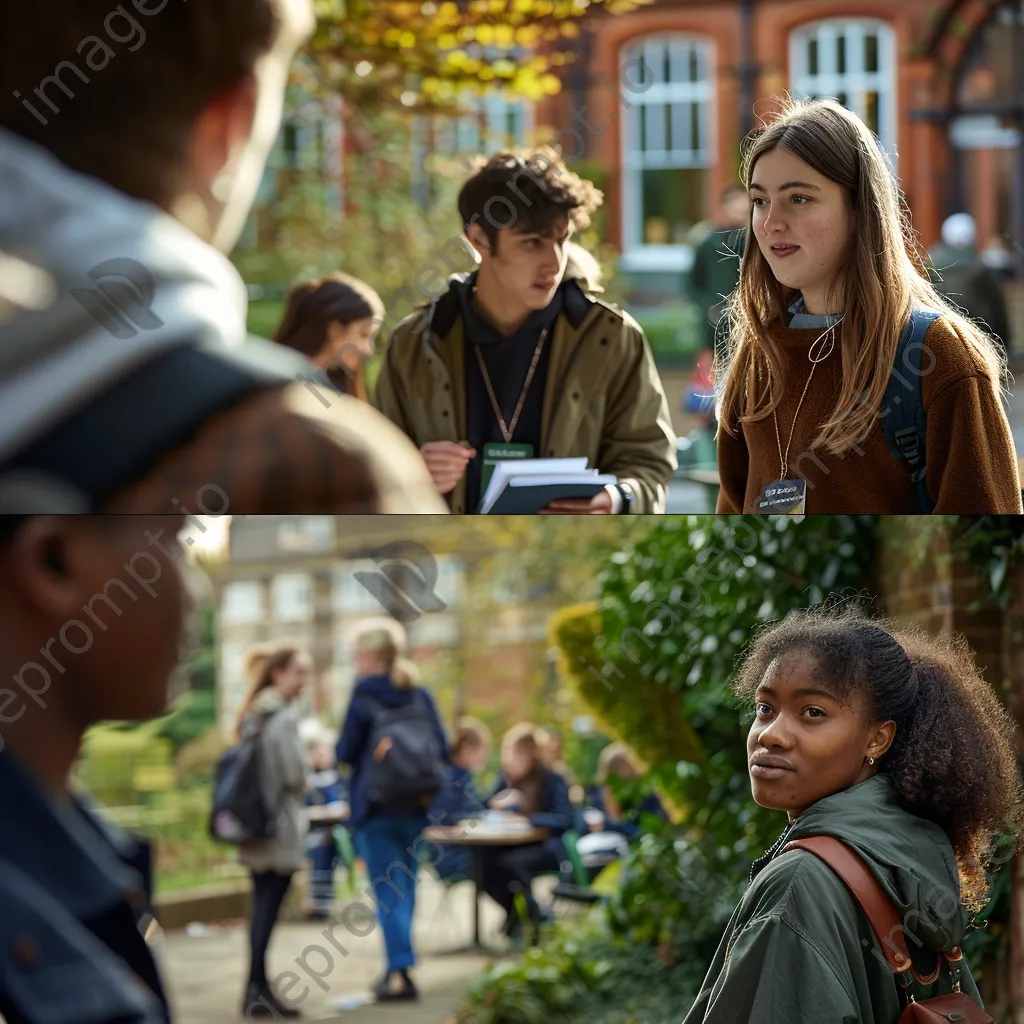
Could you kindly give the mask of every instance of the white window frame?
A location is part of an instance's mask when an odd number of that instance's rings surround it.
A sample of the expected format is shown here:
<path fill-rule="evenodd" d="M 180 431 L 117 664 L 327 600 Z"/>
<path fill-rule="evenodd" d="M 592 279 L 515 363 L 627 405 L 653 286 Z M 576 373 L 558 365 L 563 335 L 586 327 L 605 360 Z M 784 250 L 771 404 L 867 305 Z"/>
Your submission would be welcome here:
<path fill-rule="evenodd" d="M 387 612 L 375 596 L 356 579 L 355 574 L 360 571 L 374 573 L 379 573 L 380 569 L 373 561 L 365 560 L 344 563 L 342 567 L 334 570 L 332 581 L 332 608 L 336 614 L 345 616 L 362 615 L 386 616 Z"/>
<path fill-rule="evenodd" d="M 284 622 L 300 622 L 309 621 L 313 616 L 313 580 L 308 574 L 297 573 L 279 574 L 273 579 L 271 588 L 273 613 L 275 621 Z"/>
<path fill-rule="evenodd" d="M 452 115 L 423 115 L 414 119 L 411 136 L 412 186 L 414 194 L 424 195 L 429 176 L 426 168 L 428 158 L 436 153 L 451 157 L 482 154 L 488 157 L 508 148 L 519 149 L 529 146 L 535 132 L 536 104 L 524 97 L 508 96 L 498 91 L 483 95 L 467 92 L 459 97 L 460 112 Z M 505 130 L 510 111 L 515 114 L 516 126 L 511 142 Z M 434 146 L 432 151 L 428 143 L 431 117 L 434 117 Z M 482 114 L 485 121 L 482 133 L 480 123 Z"/>
<path fill-rule="evenodd" d="M 265 611 L 264 587 L 261 580 L 234 580 L 226 583 L 221 594 L 220 611 L 220 620 L 226 624 L 244 624 L 262 621 Z M 256 595 L 257 600 L 253 603 L 251 595 Z M 247 595 L 241 600 L 238 595 Z"/>
<path fill-rule="evenodd" d="M 898 80 L 896 72 L 896 34 L 891 24 L 876 18 L 845 18 L 839 17 L 812 22 L 799 26 L 790 34 L 790 89 L 796 99 L 811 96 L 838 98 L 839 93 L 846 93 L 848 107 L 866 120 L 868 92 L 877 92 L 883 100 L 882 114 L 878 128 L 878 136 L 894 170 L 897 166 L 898 118 Z M 864 71 L 864 38 L 873 32 L 878 36 L 878 72 Z M 836 39 L 841 33 L 846 36 L 846 72 L 839 73 L 836 66 Z M 808 45 L 816 37 L 818 42 L 819 64 L 817 75 L 812 75 L 808 69 Z"/>
<path fill-rule="evenodd" d="M 693 263 L 693 247 L 685 244 L 648 245 L 643 241 L 642 174 L 645 169 L 677 169 L 700 168 L 710 170 L 716 162 L 717 146 L 716 119 L 716 53 L 713 41 L 703 36 L 684 33 L 659 33 L 632 40 L 622 51 L 622 68 L 630 68 L 623 92 L 621 145 L 622 161 L 622 228 L 623 246 L 622 269 L 628 271 L 687 271 Z M 644 152 L 634 145 L 639 128 L 639 111 L 640 107 L 676 103 L 687 104 L 695 102 L 704 104 L 703 130 L 700 150 L 670 150 Z M 680 81 L 647 83 L 647 76 L 640 82 L 635 61 L 642 58 L 646 63 L 654 48 L 674 44 L 687 54 L 692 46 L 697 48 L 701 56 L 703 75 L 700 82 Z"/>

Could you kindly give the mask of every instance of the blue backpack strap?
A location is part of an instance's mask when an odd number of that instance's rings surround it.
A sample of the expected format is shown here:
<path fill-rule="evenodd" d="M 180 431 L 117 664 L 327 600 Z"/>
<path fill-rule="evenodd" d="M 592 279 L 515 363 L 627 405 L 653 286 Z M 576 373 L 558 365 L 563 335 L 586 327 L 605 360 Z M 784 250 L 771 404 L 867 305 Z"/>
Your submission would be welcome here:
<path fill-rule="evenodd" d="M 929 515 L 935 506 L 927 490 L 927 473 L 926 450 L 927 424 L 923 401 L 921 358 L 927 331 L 940 314 L 920 311 L 914 311 L 899 340 L 893 366 L 882 403 L 883 431 L 887 446 L 894 460 L 907 462 L 919 512 Z"/>

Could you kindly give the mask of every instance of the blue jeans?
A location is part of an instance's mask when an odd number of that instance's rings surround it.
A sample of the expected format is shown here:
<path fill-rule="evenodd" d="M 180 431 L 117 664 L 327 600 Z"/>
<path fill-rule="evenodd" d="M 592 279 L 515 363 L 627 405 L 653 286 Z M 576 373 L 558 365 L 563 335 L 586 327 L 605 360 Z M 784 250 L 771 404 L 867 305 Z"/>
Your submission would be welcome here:
<path fill-rule="evenodd" d="M 424 817 L 397 817 L 374 815 L 356 832 L 355 841 L 357 851 L 366 864 L 374 889 L 377 905 L 377 915 L 384 935 L 389 971 L 399 970 L 415 965 L 416 959 L 412 947 L 412 926 L 415 904 L 415 889 L 418 864 L 415 845 L 427 822 Z"/>

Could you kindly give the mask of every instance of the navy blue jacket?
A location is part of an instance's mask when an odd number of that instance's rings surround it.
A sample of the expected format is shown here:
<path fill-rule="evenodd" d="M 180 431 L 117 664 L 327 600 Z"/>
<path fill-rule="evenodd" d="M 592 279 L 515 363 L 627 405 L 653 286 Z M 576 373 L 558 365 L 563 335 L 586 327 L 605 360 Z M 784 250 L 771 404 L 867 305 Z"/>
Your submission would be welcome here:
<path fill-rule="evenodd" d="M 476 791 L 472 773 L 466 769 L 452 764 L 447 767 L 442 786 L 428 812 L 429 821 L 432 825 L 445 826 L 455 824 L 466 819 L 483 817 L 487 812 L 486 799 Z M 442 879 L 454 877 L 468 877 L 470 873 L 470 856 L 468 848 L 452 845 L 440 846 L 441 854 L 434 867 Z"/>
<path fill-rule="evenodd" d="M 635 809 L 626 811 L 626 818 L 618 821 L 611 819 L 606 810 L 602 787 L 596 786 L 588 795 L 588 805 L 605 814 L 605 823 L 602 831 L 619 833 L 629 838 L 633 838 L 641 834 L 642 830 L 640 823 L 642 817 L 646 815 L 655 816 L 668 821 L 668 816 L 657 795 L 651 792 Z"/>
<path fill-rule="evenodd" d="M 541 769 L 542 774 L 541 797 L 541 811 L 528 816 L 533 827 L 547 829 L 551 834 L 544 844 L 560 861 L 564 855 L 564 847 L 561 837 L 565 832 L 579 828 L 579 819 L 570 799 L 568 783 L 562 776 L 548 769 Z M 496 781 L 494 789 L 488 800 L 502 791 L 514 787 L 505 773 L 501 771 Z M 516 805 L 506 809 L 514 813 L 522 813 Z"/>
<path fill-rule="evenodd" d="M 486 800 L 476 792 L 472 773 L 466 769 L 455 765 L 449 765 L 446 770 L 443 782 L 429 811 L 429 816 L 432 824 L 443 826 L 457 823 L 462 820 L 480 817 L 487 813 Z"/>
<path fill-rule="evenodd" d="M 442 758 L 447 762 L 449 758 L 449 750 L 443 727 L 432 696 L 424 689 L 396 687 L 388 675 L 374 675 L 359 679 L 356 684 L 336 749 L 338 763 L 350 765 L 352 769 L 350 784 L 350 828 L 357 829 L 372 815 L 379 812 L 370 804 L 367 789 L 367 777 L 373 754 L 370 743 L 373 721 L 373 709 L 368 701 L 374 701 L 388 708 L 407 707 L 419 693 L 426 697 L 441 744 Z"/>
<path fill-rule="evenodd" d="M 12 1024 L 32 1024 L 43 1019 L 58 1024 L 76 1024 L 85 1019 L 122 1024 L 167 1024 L 171 1017 L 154 960 L 140 931 L 138 907 L 147 905 L 146 880 L 136 867 L 145 867 L 139 845 L 129 836 L 95 817 L 81 800 L 58 804 L 8 752 L 0 753 L 0 939 L 0 1017 Z"/>

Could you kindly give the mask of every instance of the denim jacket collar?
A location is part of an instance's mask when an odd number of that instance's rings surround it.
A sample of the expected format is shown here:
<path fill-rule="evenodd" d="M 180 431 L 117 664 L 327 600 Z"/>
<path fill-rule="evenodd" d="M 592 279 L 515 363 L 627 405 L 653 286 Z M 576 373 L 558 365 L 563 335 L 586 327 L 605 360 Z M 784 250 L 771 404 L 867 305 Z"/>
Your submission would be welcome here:
<path fill-rule="evenodd" d="M 0 818 L 5 824 L 0 831 L 0 863 L 7 861 L 31 878 L 80 920 L 85 921 L 104 913 L 142 890 L 142 876 L 125 863 L 132 839 L 93 815 L 83 800 L 76 798 L 65 804 L 56 801 L 11 754 L 0 752 Z"/>

